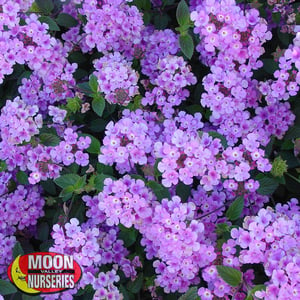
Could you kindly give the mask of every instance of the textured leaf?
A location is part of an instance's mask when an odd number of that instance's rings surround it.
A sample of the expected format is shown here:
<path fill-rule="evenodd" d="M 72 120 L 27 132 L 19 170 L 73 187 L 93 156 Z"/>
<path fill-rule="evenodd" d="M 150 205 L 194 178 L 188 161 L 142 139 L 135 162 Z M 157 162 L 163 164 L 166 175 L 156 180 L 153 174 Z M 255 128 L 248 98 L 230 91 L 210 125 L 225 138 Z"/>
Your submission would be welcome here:
<path fill-rule="evenodd" d="M 99 140 L 93 136 L 89 134 L 79 134 L 79 136 L 87 136 L 91 138 L 91 143 L 89 147 L 85 150 L 89 153 L 95 154 L 99 154 L 100 152 L 100 145 L 101 147 Z"/>
<path fill-rule="evenodd" d="M 179 40 L 180 47 L 184 55 L 189 59 L 191 59 L 192 56 L 194 51 L 194 43 L 192 37 L 188 34 L 182 34 L 184 35 L 180 35 Z"/>
<path fill-rule="evenodd" d="M 200 297 L 198 295 L 198 288 L 196 287 L 191 287 L 185 294 L 181 296 L 178 300 L 200 300 Z"/>
<path fill-rule="evenodd" d="M 24 253 L 24 252 L 20 243 L 20 242 L 17 241 L 13 248 L 13 258 L 15 259 L 17 256 L 25 254 Z"/>
<path fill-rule="evenodd" d="M 1 296 L 12 294 L 17 292 L 17 290 L 13 284 L 8 281 L 7 281 L 0 279 L 0 295 L 3 295 Z"/>
<path fill-rule="evenodd" d="M 109 175 L 103 174 L 98 174 L 95 179 L 95 181 L 94 179 L 95 187 L 100 193 L 103 189 L 104 185 L 104 181 L 107 177 L 108 178 L 114 179 L 115 178 Z"/>
<path fill-rule="evenodd" d="M 171 198 L 169 190 L 160 184 L 155 181 L 149 181 L 147 184 L 147 186 L 151 188 L 156 196 L 158 200 L 162 200 L 162 199 L 166 198 L 170 199 Z"/>
<path fill-rule="evenodd" d="M 60 29 L 55 21 L 51 18 L 47 16 L 41 16 L 39 19 L 39 20 L 41 23 L 45 23 L 48 24 L 49 28 L 49 30 L 54 31 L 60 31 Z"/>
<path fill-rule="evenodd" d="M 176 14 L 177 21 L 180 26 L 183 26 L 189 24 L 190 20 L 190 15 L 189 8 L 187 4 L 184 0 L 181 0 L 178 5 L 177 7 Z"/>
<path fill-rule="evenodd" d="M 244 198 L 241 196 L 240 196 L 231 204 L 226 213 L 226 217 L 231 221 L 233 221 L 237 220 L 240 216 L 243 210 L 244 206 Z"/>
<path fill-rule="evenodd" d="M 57 185 L 62 188 L 65 188 L 69 186 L 73 186 L 80 178 L 80 176 L 76 174 L 65 174 L 54 180 Z"/>
<path fill-rule="evenodd" d="M 41 143 L 46 146 L 55 146 L 59 144 L 60 142 L 60 138 L 57 136 L 53 134 L 49 133 L 44 133 L 39 136 L 40 138 Z"/>
<path fill-rule="evenodd" d="M 45 13 L 47 14 L 51 13 L 52 9 L 53 11 L 54 5 L 52 0 L 35 0 L 35 2 L 40 10 Z"/>
<path fill-rule="evenodd" d="M 238 286 L 241 283 L 242 279 L 242 273 L 238 270 L 234 268 L 226 266 L 217 265 L 216 267 L 219 275 L 225 282 L 234 287 Z"/>
<path fill-rule="evenodd" d="M 254 298 L 255 292 L 257 291 L 261 291 L 266 290 L 266 286 L 264 285 L 258 285 L 254 286 L 250 291 L 249 290 L 247 296 L 245 300 L 254 300 L 257 298 Z"/>
<path fill-rule="evenodd" d="M 221 143 L 225 149 L 226 148 L 228 147 L 227 141 L 225 137 L 219 133 L 215 131 L 209 131 L 208 133 L 211 137 L 220 139 L 221 141 Z"/>
<path fill-rule="evenodd" d="M 29 184 L 28 177 L 28 175 L 23 171 L 19 171 L 16 175 L 16 177 L 19 183 L 23 185 L 25 185 Z"/>
<path fill-rule="evenodd" d="M 94 111 L 97 115 L 101 117 L 105 108 L 105 100 L 102 96 L 98 95 L 96 96 L 95 96 L 92 102 L 92 107 Z"/>
<path fill-rule="evenodd" d="M 124 241 L 124 244 L 126 248 L 127 248 L 134 244 L 138 235 L 138 231 L 132 227 L 130 228 L 126 228 L 125 226 L 119 225 L 119 226 L 121 230 L 119 234 L 119 238 Z"/>
<path fill-rule="evenodd" d="M 143 282 L 143 275 L 141 272 L 134 281 L 128 283 L 127 286 L 128 290 L 133 293 L 135 294 L 139 292 L 141 290 Z"/>
<path fill-rule="evenodd" d="M 277 188 L 279 184 L 278 183 L 276 179 L 267 177 L 263 177 L 263 178 L 258 179 L 260 186 L 257 192 L 262 195 L 271 195 Z"/>
<path fill-rule="evenodd" d="M 56 19 L 56 22 L 61 26 L 68 28 L 76 26 L 78 23 L 78 21 L 70 15 L 65 13 L 60 13 Z"/>
<path fill-rule="evenodd" d="M 97 77 L 93 74 L 91 75 L 90 76 L 89 81 L 89 85 L 91 89 L 94 93 L 97 93 L 98 91 L 98 82 Z"/>

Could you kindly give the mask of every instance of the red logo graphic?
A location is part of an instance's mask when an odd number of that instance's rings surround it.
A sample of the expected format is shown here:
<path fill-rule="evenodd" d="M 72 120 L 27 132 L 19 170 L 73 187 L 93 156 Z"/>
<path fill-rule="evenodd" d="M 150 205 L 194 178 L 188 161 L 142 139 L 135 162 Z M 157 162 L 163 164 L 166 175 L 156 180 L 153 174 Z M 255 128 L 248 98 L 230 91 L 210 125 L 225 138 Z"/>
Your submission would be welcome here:
<path fill-rule="evenodd" d="M 10 264 L 7 272 L 10 280 L 23 292 L 30 294 L 49 293 L 60 292 L 69 289 L 74 288 L 76 283 L 80 280 L 82 272 L 78 263 L 74 260 L 72 256 L 50 252 L 37 252 L 19 256 Z"/>

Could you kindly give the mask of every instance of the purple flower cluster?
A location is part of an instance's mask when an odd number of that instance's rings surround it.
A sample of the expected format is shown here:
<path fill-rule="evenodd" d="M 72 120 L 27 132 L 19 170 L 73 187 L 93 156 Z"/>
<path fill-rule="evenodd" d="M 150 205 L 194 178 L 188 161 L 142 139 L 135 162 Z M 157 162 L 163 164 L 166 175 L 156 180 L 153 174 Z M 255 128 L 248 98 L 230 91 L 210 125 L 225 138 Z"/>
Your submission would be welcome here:
<path fill-rule="evenodd" d="M 300 65 L 299 61 L 300 57 L 300 35 L 297 35 L 294 39 L 293 43 L 289 47 L 279 59 L 279 69 L 274 72 L 275 80 L 271 80 L 261 83 L 259 87 L 260 91 L 265 97 L 266 101 L 270 104 L 277 103 L 282 100 L 288 100 L 292 96 L 296 96 L 299 90 L 300 80 Z"/>
<path fill-rule="evenodd" d="M 29 171 L 29 182 L 33 184 L 48 178 L 57 178 L 62 168 L 61 164 L 68 166 L 74 162 L 81 166 L 87 166 L 89 161 L 89 154 L 82 152 L 89 147 L 91 140 L 89 137 L 79 137 L 77 133 L 70 128 L 65 129 L 63 135 L 63 140 L 56 146 L 45 146 L 41 144 L 35 145 L 38 140 L 36 136 L 42 126 L 42 116 L 38 113 L 38 107 L 35 105 L 27 105 L 18 97 L 12 101 L 8 100 L 2 110 L 0 118 L 1 123 L 0 128 L 0 134 L 1 138 L 0 147 L 0 159 L 5 160 L 9 171 L 13 171 L 16 167 L 23 171 Z M 50 108 L 51 114 L 56 111 L 55 120 L 61 122 L 64 114 L 63 110 Z"/>
<path fill-rule="evenodd" d="M 202 222 L 194 220 L 195 206 L 192 202 L 183 204 L 178 196 L 174 196 L 171 200 L 163 199 L 162 203 L 156 202 L 152 192 L 147 188 L 142 180 L 135 180 L 126 175 L 122 179 L 115 181 L 107 178 L 104 182 L 104 191 L 99 194 L 97 199 L 86 198 L 87 203 L 95 213 L 95 217 L 99 215 L 97 209 L 103 212 L 106 218 L 106 224 L 110 226 L 121 224 L 126 227 L 130 227 L 134 226 L 143 236 L 141 243 L 145 248 L 147 259 L 157 258 L 153 265 L 158 275 L 155 281 L 155 284 L 164 288 L 166 292 L 173 292 L 178 291 L 183 292 L 187 290 L 190 284 L 199 282 L 197 276 L 199 269 L 211 263 L 216 257 L 213 247 L 203 233 L 204 231 L 204 226 Z"/>
<path fill-rule="evenodd" d="M 44 200 L 41 196 L 40 191 L 38 187 L 26 187 L 19 184 L 17 188 L 14 192 L 5 194 L 0 197 L 0 204 L 2 208 L 1 212 L 2 218 L 0 222 L 0 233 L 6 235 L 10 235 L 14 233 L 17 229 L 22 230 L 26 227 L 28 227 L 37 223 L 38 218 L 43 216 L 44 214 L 43 208 L 44 204 Z"/>
<path fill-rule="evenodd" d="M 36 186 L 32 187 L 26 187 L 19 184 L 14 192 L 9 192 L 7 189 L 8 180 L 12 177 L 9 173 L 0 172 L 1 186 L 4 188 L 1 188 L 0 204 L 1 208 L 0 233 L 0 275 L 6 278 L 7 267 L 12 260 L 12 251 L 17 239 L 14 235 L 17 230 L 21 231 L 28 228 L 30 229 L 37 224 L 37 220 L 44 215 L 44 199 L 42 198 L 40 189 Z"/>
<path fill-rule="evenodd" d="M 143 44 L 144 52 L 143 56 L 141 60 L 142 73 L 148 76 L 150 80 L 154 80 L 157 75 L 157 65 L 160 59 L 163 59 L 170 55 L 175 55 L 179 50 L 178 36 L 170 29 L 162 30 L 154 30 L 150 27 L 147 27 L 143 32 L 143 41 L 142 39 Z"/>
<path fill-rule="evenodd" d="M 300 294 L 300 280 L 298 275 L 300 270 L 299 237 L 299 229 L 300 225 L 298 201 L 292 198 L 289 203 L 284 205 L 277 204 L 275 210 L 269 207 L 260 209 L 257 216 L 248 216 L 244 219 L 243 228 L 235 228 L 231 230 L 231 238 L 223 246 L 224 264 L 238 267 L 245 264 L 263 263 L 265 273 L 269 278 L 265 292 L 256 292 L 256 296 L 267 300 L 276 299 L 297 299 Z M 237 259 L 236 245 L 241 248 Z"/>
<path fill-rule="evenodd" d="M 148 159 L 153 148 L 153 144 L 159 137 L 159 133 L 162 131 L 158 123 L 157 125 L 157 114 L 153 112 L 149 113 L 141 110 L 136 110 L 135 112 L 131 112 L 128 110 L 123 110 L 123 117 L 115 125 L 112 121 L 106 126 L 105 136 L 103 140 L 103 145 L 101 148 L 101 153 L 99 156 L 99 162 L 110 165 L 116 164 L 116 168 L 121 174 L 135 169 L 134 164 L 145 165 L 148 163 L 154 164 L 154 160 Z"/>
<path fill-rule="evenodd" d="M 128 228 L 136 226 L 152 215 L 151 203 L 154 199 L 154 195 L 146 188 L 144 182 L 141 180 L 132 180 L 129 175 L 125 175 L 122 180 L 114 181 L 109 178 L 105 179 L 103 192 L 98 195 L 99 202 L 98 207 L 99 210 L 104 212 L 106 217 L 106 224 L 110 226 L 121 224 Z"/>
<path fill-rule="evenodd" d="M 279 104 L 276 106 L 258 107 L 261 102 L 262 95 L 268 95 L 266 99 L 279 90 L 272 85 L 272 94 L 268 83 L 260 83 L 250 78 L 253 74 L 252 70 L 258 69 L 263 63 L 257 59 L 265 52 L 261 44 L 272 37 L 264 21 L 260 18 L 257 10 L 253 9 L 248 10 L 245 15 L 240 8 L 233 1 L 223 5 L 215 1 L 205 1 L 191 12 L 191 17 L 195 25 L 194 33 L 199 34 L 201 41 L 197 48 L 201 55 L 201 60 L 210 66 L 211 73 L 204 77 L 203 83 L 206 91 L 201 97 L 201 104 L 210 108 L 212 112 L 210 120 L 218 128 L 218 132 L 224 135 L 230 145 L 236 144 L 240 138 L 244 138 L 248 133 L 255 132 L 259 133 L 260 143 L 265 146 L 269 141 L 272 134 L 282 137 L 294 120 L 288 105 Z M 252 118 L 249 108 L 255 108 L 258 115 Z M 264 117 L 261 121 L 261 110 L 272 113 L 264 113 Z M 296 92 L 296 84 L 290 87 Z M 282 112 L 273 115 L 273 110 Z M 266 131 L 269 123 L 271 128 Z M 278 85 L 284 86 L 281 81 Z M 268 101 L 269 105 L 275 102 Z M 275 76 L 280 76 L 278 71 Z M 281 126 L 275 126 L 278 122 Z"/>
<path fill-rule="evenodd" d="M 196 82 L 196 78 L 191 71 L 190 67 L 186 63 L 182 57 L 171 55 L 169 55 L 164 58 L 160 59 L 159 60 L 156 67 L 156 75 L 152 74 L 152 78 L 150 81 L 150 83 L 156 86 L 151 90 L 147 91 L 144 98 L 142 99 L 142 103 L 144 106 L 149 105 L 156 104 L 158 108 L 162 111 L 165 116 L 170 118 L 174 112 L 173 106 L 177 106 L 181 104 L 182 101 L 187 99 L 189 95 L 189 91 L 184 88 L 190 85 L 194 85 Z M 146 89 L 149 88 L 145 85 Z"/>
<path fill-rule="evenodd" d="M 6 235 L 0 232 L 0 272 L 1 278 L 3 275 L 3 278 L 6 277 L 7 270 L 7 266 L 11 263 L 13 255 L 12 254 L 13 248 L 16 242 L 16 240 L 15 236 Z"/>
<path fill-rule="evenodd" d="M 83 270 L 83 275 L 78 288 L 82 288 L 91 284 L 96 291 L 95 299 L 109 299 L 108 296 L 112 299 L 122 299 L 118 290 L 113 284 L 119 281 L 119 277 L 116 273 L 119 266 L 127 277 L 133 277 L 137 275 L 133 265 L 138 261 L 132 262 L 126 258 L 128 251 L 124 246 L 122 241 L 117 239 L 118 229 L 115 227 L 107 228 L 107 226 L 101 224 L 96 226 L 88 222 L 80 226 L 79 221 L 73 217 L 70 221 L 62 226 L 58 224 L 54 225 L 52 235 L 55 245 L 49 249 L 50 251 L 72 255 L 77 262 L 79 263 Z M 99 267 L 111 264 L 115 267 L 111 271 L 99 273 Z"/>
<path fill-rule="evenodd" d="M 134 96 L 138 94 L 138 88 L 137 84 L 138 80 L 138 73 L 132 69 L 130 62 L 125 59 L 119 52 L 115 52 L 112 54 L 110 54 L 99 59 L 94 61 L 94 65 L 96 70 L 95 74 L 98 80 L 98 88 L 100 92 L 104 93 L 106 99 L 109 103 L 118 104 L 122 105 L 127 106 L 132 98 Z"/>
<path fill-rule="evenodd" d="M 35 105 L 31 106 L 24 103 L 25 102 L 18 97 L 12 101 L 7 99 L 5 106 L 2 108 L 0 118 L 0 127 L 2 143 L 1 148 L 5 148 L 6 144 L 11 145 L 15 145 L 30 141 L 31 137 L 39 133 L 39 129 L 43 126 L 42 116 L 38 112 L 38 107 Z"/>
<path fill-rule="evenodd" d="M 128 6 L 125 1 L 121 0 L 113 1 L 109 0 L 101 1 L 101 2 L 89 0 L 85 0 L 82 4 L 82 8 L 78 10 L 80 14 L 84 15 L 86 17 L 87 21 L 83 28 L 85 33 L 84 41 L 86 47 L 81 49 L 85 52 L 89 51 L 96 47 L 99 52 L 106 53 L 111 50 L 120 52 L 132 57 L 134 46 L 140 43 L 142 38 L 141 33 L 144 27 L 143 22 L 142 15 L 139 11 L 136 6 Z"/>

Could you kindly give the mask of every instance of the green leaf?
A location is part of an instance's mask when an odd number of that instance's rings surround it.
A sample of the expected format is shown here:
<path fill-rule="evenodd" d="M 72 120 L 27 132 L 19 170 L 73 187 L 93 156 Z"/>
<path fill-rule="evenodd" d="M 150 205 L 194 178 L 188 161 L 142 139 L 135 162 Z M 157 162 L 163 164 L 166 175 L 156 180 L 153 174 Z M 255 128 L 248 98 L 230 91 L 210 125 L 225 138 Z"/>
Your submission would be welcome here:
<path fill-rule="evenodd" d="M 211 137 L 220 139 L 221 143 L 225 149 L 226 148 L 228 147 L 227 141 L 225 137 L 219 133 L 215 131 L 209 131 L 208 133 Z"/>
<path fill-rule="evenodd" d="M 194 43 L 192 37 L 188 34 L 182 34 L 184 35 L 180 35 L 179 39 L 179 43 L 181 50 L 185 56 L 189 59 L 191 59 L 192 56 L 194 51 Z"/>
<path fill-rule="evenodd" d="M 46 146 L 57 146 L 60 142 L 60 138 L 57 136 L 53 134 L 49 133 L 41 133 L 39 137 L 42 144 Z"/>
<path fill-rule="evenodd" d="M 56 195 L 56 187 L 53 181 L 49 179 L 45 181 L 41 181 L 40 184 L 45 191 L 51 195 Z"/>
<path fill-rule="evenodd" d="M 226 213 L 226 217 L 231 221 L 233 221 L 237 220 L 240 216 L 243 210 L 244 206 L 244 200 L 243 196 L 240 196 L 231 204 Z"/>
<path fill-rule="evenodd" d="M 170 199 L 171 198 L 169 190 L 160 184 L 155 181 L 148 181 L 147 186 L 151 188 L 156 196 L 158 200 L 162 200 L 162 199 L 166 198 Z"/>
<path fill-rule="evenodd" d="M 48 240 L 49 234 L 49 226 L 47 222 L 42 222 L 38 225 L 37 232 L 38 238 L 40 241 L 44 241 Z"/>
<path fill-rule="evenodd" d="M 54 9 L 54 5 L 52 0 L 35 0 L 35 2 L 40 10 L 45 13 L 48 14 L 50 14 L 53 9 Z"/>
<path fill-rule="evenodd" d="M 272 19 L 275 23 L 279 24 L 281 19 L 281 13 L 279 12 L 276 12 L 272 13 Z"/>
<path fill-rule="evenodd" d="M 123 295 L 124 299 L 125 300 L 133 300 L 135 299 L 134 295 L 125 288 L 124 285 L 121 284 L 119 288 L 120 293 Z"/>
<path fill-rule="evenodd" d="M 21 245 L 19 241 L 17 241 L 13 248 L 13 258 L 15 259 L 17 256 L 25 254 L 24 253 L 24 252 Z"/>
<path fill-rule="evenodd" d="M 0 172 L 2 172 L 6 170 L 7 169 L 7 165 L 5 161 L 0 161 Z"/>
<path fill-rule="evenodd" d="M 32 295 L 22 294 L 22 300 L 43 300 L 43 298 L 41 296 L 37 295 L 36 295 L 33 297 Z"/>
<path fill-rule="evenodd" d="M 254 286 L 250 291 L 249 290 L 247 296 L 245 300 L 254 300 L 257 298 L 254 298 L 255 292 L 257 291 L 261 291 L 266 290 L 266 286 L 261 284 L 262 285 L 258 285 Z"/>
<path fill-rule="evenodd" d="M 128 228 L 120 224 L 119 226 L 120 230 L 120 232 L 118 236 L 120 239 L 124 241 L 124 244 L 126 248 L 127 248 L 134 244 L 137 238 L 138 234 L 138 232 L 134 227 Z"/>
<path fill-rule="evenodd" d="M 28 185 L 29 183 L 28 179 L 28 175 L 23 171 L 19 171 L 16 175 L 16 177 L 19 183 L 23 185 Z"/>
<path fill-rule="evenodd" d="M 55 179 L 54 182 L 60 187 L 64 189 L 65 188 L 69 186 L 73 186 L 80 178 L 80 176 L 76 174 L 64 174 L 66 175 L 61 175 L 60 177 Z"/>
<path fill-rule="evenodd" d="M 267 59 L 262 59 L 263 65 L 263 69 L 269 74 L 273 75 L 274 73 L 278 68 L 278 62 L 277 62 L 273 59 L 265 58 Z"/>
<path fill-rule="evenodd" d="M 242 273 L 238 270 L 234 268 L 226 266 L 218 265 L 216 267 L 219 275 L 225 282 L 234 287 L 238 286 L 241 283 L 242 279 Z"/>
<path fill-rule="evenodd" d="M 64 202 L 70 199 L 72 196 L 75 189 L 73 185 L 71 185 L 66 187 L 60 192 L 59 197 L 64 199 L 61 200 Z"/>
<path fill-rule="evenodd" d="M 182 26 L 189 24 L 190 20 L 190 15 L 189 8 L 187 4 L 184 0 L 181 0 L 178 5 L 177 7 L 176 14 L 176 18 L 179 25 Z"/>
<path fill-rule="evenodd" d="M 128 283 L 127 286 L 128 290 L 133 293 L 136 294 L 141 290 L 143 283 L 143 273 L 140 273 L 134 281 Z"/>
<path fill-rule="evenodd" d="M 91 138 L 91 142 L 90 146 L 85 150 L 89 153 L 96 154 L 100 154 L 100 145 L 101 147 L 99 140 L 97 139 L 93 136 L 89 134 L 79 134 L 79 136 L 87 136 Z"/>
<path fill-rule="evenodd" d="M 183 184 L 185 183 L 179 182 L 176 187 L 176 194 L 181 198 L 182 202 L 186 202 L 188 198 L 190 195 L 191 191 L 191 187 L 188 185 Z"/>
<path fill-rule="evenodd" d="M 200 300 L 200 297 L 198 295 L 198 288 L 196 287 L 191 287 L 186 293 L 179 298 L 177 299 L 180 300 Z"/>
<path fill-rule="evenodd" d="M 114 180 L 115 178 L 109 175 L 103 174 L 98 174 L 95 179 L 94 181 L 95 185 L 95 187 L 97 190 L 97 191 L 101 192 L 103 189 L 104 185 L 104 181 L 106 178 L 110 178 Z"/>
<path fill-rule="evenodd" d="M 76 181 L 76 183 L 74 185 L 74 190 L 76 191 L 82 189 L 86 184 L 86 178 L 87 176 L 85 175 L 81 177 Z"/>
<path fill-rule="evenodd" d="M 273 194 L 273 193 L 277 188 L 279 184 L 278 183 L 276 179 L 268 177 L 264 177 L 259 179 L 258 179 L 260 186 L 257 192 L 262 195 L 269 195 Z"/>
<path fill-rule="evenodd" d="M 85 83 L 81 83 L 77 84 L 77 86 L 81 91 L 82 92 L 86 95 L 89 96 L 91 96 L 92 92 L 93 92 L 90 87 L 88 82 L 83 82 Z"/>
<path fill-rule="evenodd" d="M 101 117 L 105 108 L 105 100 L 102 96 L 98 95 L 96 96 L 95 96 L 92 102 L 92 107 L 94 111 L 97 115 Z"/>
<path fill-rule="evenodd" d="M 64 13 L 60 13 L 56 19 L 56 22 L 61 26 L 68 28 L 76 26 L 78 23 L 78 22 L 75 18 L 68 14 Z"/>
<path fill-rule="evenodd" d="M 49 28 L 49 30 L 54 31 L 60 31 L 60 29 L 57 25 L 55 21 L 51 18 L 47 16 L 42 16 L 38 19 L 41 23 L 45 23 L 48 24 Z"/>
<path fill-rule="evenodd" d="M 154 24 L 156 29 L 162 30 L 167 28 L 168 24 L 169 20 L 170 22 L 170 17 L 167 15 L 162 15 L 164 16 L 158 15 L 157 14 L 154 18 Z"/>
<path fill-rule="evenodd" d="M 7 295 L 12 294 L 17 292 L 17 290 L 15 286 L 10 282 L 0 279 L 0 295 L 4 296 Z"/>
<path fill-rule="evenodd" d="M 300 25 L 300 13 L 297 13 L 296 16 L 296 24 L 299 25 Z"/>
<path fill-rule="evenodd" d="M 289 139 L 299 138 L 300 136 L 300 126 L 298 125 L 297 125 L 290 127 L 290 128 L 287 132 L 284 137 L 285 140 L 291 140 Z"/>
<path fill-rule="evenodd" d="M 94 93 L 98 93 L 98 81 L 97 77 L 93 74 L 91 75 L 90 76 L 89 81 L 89 85 L 91 89 Z"/>

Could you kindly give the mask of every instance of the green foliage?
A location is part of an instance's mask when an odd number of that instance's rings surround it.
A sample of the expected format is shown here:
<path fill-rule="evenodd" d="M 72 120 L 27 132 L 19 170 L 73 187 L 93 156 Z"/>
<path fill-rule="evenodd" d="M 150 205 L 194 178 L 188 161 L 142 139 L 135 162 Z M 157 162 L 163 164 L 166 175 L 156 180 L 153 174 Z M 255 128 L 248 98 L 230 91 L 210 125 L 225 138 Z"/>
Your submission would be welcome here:
<path fill-rule="evenodd" d="M 178 300 L 201 300 L 199 296 L 198 295 L 198 288 L 196 287 L 191 287 L 185 294 L 181 296 Z"/>
<path fill-rule="evenodd" d="M 28 185 L 29 183 L 28 179 L 28 175 L 23 171 L 19 171 L 16 175 L 17 180 L 20 184 L 24 185 Z"/>
<path fill-rule="evenodd" d="M 184 0 L 181 0 L 178 5 L 177 7 L 176 14 L 177 21 L 180 26 L 184 26 L 189 24 L 190 20 L 190 17 L 189 8 L 187 4 Z"/>
<path fill-rule="evenodd" d="M 69 186 L 73 186 L 80 178 L 80 176 L 76 174 L 64 174 L 66 175 L 62 175 L 54 180 L 55 183 L 60 187 L 64 189 L 65 188 Z"/>
<path fill-rule="evenodd" d="M 41 16 L 39 19 L 39 20 L 41 23 L 45 23 L 48 24 L 49 28 L 49 30 L 54 31 L 60 31 L 60 29 L 56 22 L 51 18 L 47 16 Z"/>
<path fill-rule="evenodd" d="M 44 13 L 46 14 L 50 14 L 54 8 L 54 5 L 52 0 L 35 0 L 35 2 L 40 10 Z"/>
<path fill-rule="evenodd" d="M 242 281 L 242 273 L 238 270 L 234 268 L 226 266 L 218 265 L 216 267 L 219 275 L 225 282 L 234 287 L 238 286 Z"/>
<path fill-rule="evenodd" d="M 22 255 L 24 254 L 24 250 L 23 250 L 21 245 L 20 242 L 17 241 L 13 248 L 13 258 L 15 259 L 17 256 Z"/>
<path fill-rule="evenodd" d="M 277 180 L 273 178 L 264 176 L 260 178 L 258 178 L 258 179 L 260 186 L 257 192 L 262 195 L 270 195 L 277 189 L 278 185 L 279 185 Z"/>
<path fill-rule="evenodd" d="M 162 200 L 162 199 L 166 198 L 170 199 L 171 198 L 169 190 L 157 182 L 155 181 L 148 181 L 147 184 L 147 186 L 151 188 L 158 200 Z"/>
<path fill-rule="evenodd" d="M 189 59 L 191 59 L 194 51 L 194 43 L 192 37 L 187 33 L 183 33 L 185 34 L 181 34 L 179 38 L 179 43 L 181 50 L 185 56 Z"/>
<path fill-rule="evenodd" d="M 66 13 L 60 13 L 56 19 L 57 24 L 64 27 L 69 28 L 76 26 L 78 23 L 78 22 L 75 18 L 70 15 Z"/>
<path fill-rule="evenodd" d="M 226 217 L 231 221 L 233 221 L 237 220 L 240 216 L 243 210 L 244 206 L 244 197 L 240 196 L 231 204 L 226 213 Z"/>
<path fill-rule="evenodd" d="M 127 248 L 133 245 L 136 241 L 138 235 L 138 231 L 132 227 L 130 228 L 128 228 L 120 224 L 119 227 L 120 229 L 119 238 L 124 241 L 124 244 Z"/>
<path fill-rule="evenodd" d="M 140 273 L 134 281 L 128 283 L 127 286 L 128 290 L 134 294 L 136 294 L 141 290 L 143 283 L 143 273 Z"/>
<path fill-rule="evenodd" d="M 5 296 L 5 295 L 9 295 L 17 292 L 17 290 L 13 284 L 8 281 L 7 281 L 0 279 L 0 295 Z"/>
<path fill-rule="evenodd" d="M 247 300 L 256 300 L 257 298 L 258 297 L 254 297 L 256 291 L 261 291 L 266 290 L 266 286 L 264 285 L 258 285 L 254 286 L 251 290 L 249 290 L 246 298 L 244 299 Z"/>
<path fill-rule="evenodd" d="M 103 112 L 105 108 L 105 99 L 99 94 L 97 94 L 93 96 L 92 107 L 94 111 L 98 116 L 102 117 Z"/>
<path fill-rule="evenodd" d="M 46 146 L 57 146 L 60 142 L 60 138 L 57 136 L 51 133 L 43 133 L 39 135 L 40 143 Z"/>

